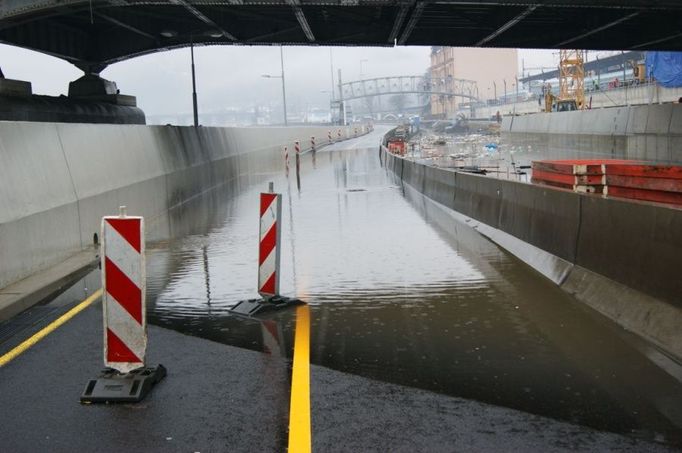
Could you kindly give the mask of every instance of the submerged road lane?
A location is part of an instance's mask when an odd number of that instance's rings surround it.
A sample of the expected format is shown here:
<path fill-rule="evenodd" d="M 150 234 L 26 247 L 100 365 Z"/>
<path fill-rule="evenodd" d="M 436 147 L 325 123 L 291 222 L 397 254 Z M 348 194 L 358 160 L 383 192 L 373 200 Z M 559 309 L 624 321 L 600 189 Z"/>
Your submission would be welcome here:
<path fill-rule="evenodd" d="M 378 151 L 379 132 L 302 156 L 298 178 L 292 161 L 290 176 L 262 174 L 212 191 L 171 213 L 172 240 L 148 246 L 149 321 L 158 325 L 235 346 L 292 357 L 294 310 L 279 312 L 258 321 L 231 316 L 226 310 L 240 300 L 255 297 L 257 244 L 258 192 L 266 190 L 268 180 L 283 194 L 282 293 L 304 299 L 311 305 L 311 363 L 369 378 L 508 407 L 613 432 L 674 445 L 682 445 L 682 373 L 679 366 L 569 296 L 520 261 L 457 221 L 445 210 L 399 182 L 380 163 Z"/>
<path fill-rule="evenodd" d="M 254 174 L 225 184 L 147 223 L 147 235 L 172 239 L 147 244 L 149 365 L 164 364 L 170 373 L 140 404 L 80 405 L 77 400 L 86 385 L 102 368 L 102 311 L 99 299 L 0 368 L 0 451 L 23 452 L 122 451 L 199 452 L 305 451 L 333 452 L 534 451 L 662 452 L 680 444 L 680 368 L 619 328 L 570 298 L 535 272 L 399 181 L 379 165 L 378 132 L 303 156 L 300 174 Z M 240 299 L 255 297 L 259 192 L 270 180 L 284 193 L 283 292 L 306 299 L 311 304 L 252 320 L 233 316 L 226 310 Z M 49 304 L 34 307 L 0 326 L 0 359 L 14 348 L 97 292 L 101 275 L 97 269 Z"/>

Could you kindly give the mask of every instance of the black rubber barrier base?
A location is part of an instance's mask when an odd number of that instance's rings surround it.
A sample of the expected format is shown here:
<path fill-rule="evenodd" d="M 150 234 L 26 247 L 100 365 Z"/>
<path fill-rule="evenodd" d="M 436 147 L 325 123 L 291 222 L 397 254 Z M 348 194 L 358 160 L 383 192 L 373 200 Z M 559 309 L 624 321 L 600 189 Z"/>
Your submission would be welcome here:
<path fill-rule="evenodd" d="M 116 370 L 110 369 L 105 369 L 98 379 L 89 381 L 84 392 L 80 398 L 80 403 L 132 403 L 141 401 L 151 390 L 154 385 L 162 380 L 167 375 L 167 369 L 160 364 L 156 367 L 143 367 L 132 371 L 128 373 L 121 373 Z"/>
<path fill-rule="evenodd" d="M 254 316 L 262 312 L 276 310 L 295 305 L 304 304 L 304 302 L 298 299 L 281 296 L 275 296 L 268 299 L 253 299 L 241 301 L 229 310 L 232 313 L 244 316 Z"/>

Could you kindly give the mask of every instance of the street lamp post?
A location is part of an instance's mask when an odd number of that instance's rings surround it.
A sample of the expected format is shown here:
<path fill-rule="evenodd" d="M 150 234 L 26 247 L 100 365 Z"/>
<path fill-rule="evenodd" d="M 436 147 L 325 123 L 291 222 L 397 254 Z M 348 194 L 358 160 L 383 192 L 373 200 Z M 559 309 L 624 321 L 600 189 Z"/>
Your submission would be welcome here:
<path fill-rule="evenodd" d="M 284 47 L 280 46 L 281 68 L 281 76 L 276 76 L 268 74 L 263 74 L 262 77 L 267 78 L 277 78 L 282 80 L 282 91 L 283 103 L 284 125 L 288 127 L 287 114 L 286 100 L 285 79 L 284 71 L 283 54 L 283 48 Z"/>
<path fill-rule="evenodd" d="M 333 102 L 334 98 L 334 92 L 335 88 L 334 75 L 333 58 L 332 47 L 329 48 L 330 56 L 330 63 L 331 83 L 331 99 Z"/>
<path fill-rule="evenodd" d="M 516 93 L 514 99 L 514 110 L 513 108 L 514 115 L 516 115 L 516 111 L 517 103 L 519 95 L 518 88 L 518 77 L 516 77 L 516 81 L 514 82 L 512 82 L 512 88 L 515 89 Z"/>
<path fill-rule="evenodd" d="M 192 86 L 192 91 L 193 113 L 193 117 L 194 127 L 198 127 L 198 108 L 196 86 L 195 68 L 194 57 L 194 51 L 193 40 L 190 44 L 191 58 L 191 64 Z"/>
<path fill-rule="evenodd" d="M 283 101 L 284 121 L 284 125 L 288 127 L 287 112 L 286 102 L 285 81 L 284 69 L 283 56 L 283 48 L 284 47 L 280 46 L 281 68 L 282 89 Z"/>

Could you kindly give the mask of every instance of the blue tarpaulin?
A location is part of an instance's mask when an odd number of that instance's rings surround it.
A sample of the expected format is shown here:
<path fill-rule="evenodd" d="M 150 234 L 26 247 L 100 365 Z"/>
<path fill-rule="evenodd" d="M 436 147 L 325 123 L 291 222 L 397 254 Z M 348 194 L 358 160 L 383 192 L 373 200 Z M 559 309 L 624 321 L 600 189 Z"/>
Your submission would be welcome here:
<path fill-rule="evenodd" d="M 668 87 L 682 87 L 682 52 L 648 51 L 646 55 L 645 63 L 648 77 L 651 74 L 661 86 Z"/>

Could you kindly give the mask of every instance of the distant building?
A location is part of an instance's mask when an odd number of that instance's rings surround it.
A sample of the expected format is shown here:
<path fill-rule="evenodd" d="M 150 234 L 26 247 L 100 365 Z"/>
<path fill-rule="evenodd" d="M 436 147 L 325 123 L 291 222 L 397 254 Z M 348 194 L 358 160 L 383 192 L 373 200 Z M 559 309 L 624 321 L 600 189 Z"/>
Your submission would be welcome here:
<path fill-rule="evenodd" d="M 475 48 L 464 48 L 433 46 L 431 54 L 430 72 L 434 91 L 441 89 L 446 92 L 449 85 L 455 79 L 465 79 L 477 81 L 479 99 L 484 100 L 498 99 L 504 96 L 506 83 L 506 94 L 510 96 L 515 93 L 518 73 L 518 54 L 517 49 Z M 431 112 L 433 116 L 443 118 L 452 118 L 458 110 L 458 105 L 469 101 L 463 98 L 434 95 L 431 98 Z"/>

